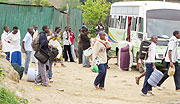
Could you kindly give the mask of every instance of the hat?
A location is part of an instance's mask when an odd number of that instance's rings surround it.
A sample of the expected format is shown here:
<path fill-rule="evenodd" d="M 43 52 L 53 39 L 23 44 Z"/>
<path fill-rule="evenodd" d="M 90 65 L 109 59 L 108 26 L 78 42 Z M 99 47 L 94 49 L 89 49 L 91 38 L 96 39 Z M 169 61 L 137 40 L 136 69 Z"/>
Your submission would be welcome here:
<path fill-rule="evenodd" d="M 83 28 L 88 29 L 84 24 L 82 27 L 83 30 Z"/>

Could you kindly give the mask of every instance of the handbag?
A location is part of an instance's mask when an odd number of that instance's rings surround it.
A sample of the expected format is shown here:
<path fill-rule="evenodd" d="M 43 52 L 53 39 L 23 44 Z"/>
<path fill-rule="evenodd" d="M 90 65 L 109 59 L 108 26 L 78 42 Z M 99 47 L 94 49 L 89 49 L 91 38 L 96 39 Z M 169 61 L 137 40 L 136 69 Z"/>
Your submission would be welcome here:
<path fill-rule="evenodd" d="M 163 58 L 161 63 L 164 68 L 167 68 L 168 67 L 168 63 L 166 61 L 165 63 L 166 54 L 167 56 L 168 47 L 165 54 L 165 57 Z"/>
<path fill-rule="evenodd" d="M 36 50 L 34 57 L 35 55 L 35 58 L 43 64 L 44 64 L 49 60 L 50 56 L 42 49 L 41 48 L 40 46 L 37 51 Z"/>

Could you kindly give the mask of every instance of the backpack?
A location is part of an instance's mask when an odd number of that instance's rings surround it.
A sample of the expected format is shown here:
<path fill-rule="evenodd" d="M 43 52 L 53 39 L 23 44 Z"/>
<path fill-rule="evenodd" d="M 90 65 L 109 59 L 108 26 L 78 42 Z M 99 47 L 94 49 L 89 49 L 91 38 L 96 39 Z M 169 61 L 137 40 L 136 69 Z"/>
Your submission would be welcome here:
<path fill-rule="evenodd" d="M 33 40 L 31 45 L 34 51 L 37 51 L 40 45 L 40 40 L 39 42 L 40 38 L 40 34 Z"/>
<path fill-rule="evenodd" d="M 146 60 L 148 56 L 148 51 L 149 47 L 151 44 L 151 42 L 146 40 L 144 41 L 142 41 L 140 46 L 139 57 L 141 59 Z"/>

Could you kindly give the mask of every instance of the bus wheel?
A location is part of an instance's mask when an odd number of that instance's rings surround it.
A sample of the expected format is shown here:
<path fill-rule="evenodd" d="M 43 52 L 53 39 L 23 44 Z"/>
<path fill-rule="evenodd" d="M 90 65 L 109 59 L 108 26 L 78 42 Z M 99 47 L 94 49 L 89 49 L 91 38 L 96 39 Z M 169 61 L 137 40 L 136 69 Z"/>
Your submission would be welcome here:
<path fill-rule="evenodd" d="M 144 69 L 142 64 L 138 62 L 139 60 L 138 56 L 139 58 L 139 54 L 137 52 L 136 57 L 136 62 L 137 64 L 136 69 L 141 73 L 145 72 L 144 71 Z"/>

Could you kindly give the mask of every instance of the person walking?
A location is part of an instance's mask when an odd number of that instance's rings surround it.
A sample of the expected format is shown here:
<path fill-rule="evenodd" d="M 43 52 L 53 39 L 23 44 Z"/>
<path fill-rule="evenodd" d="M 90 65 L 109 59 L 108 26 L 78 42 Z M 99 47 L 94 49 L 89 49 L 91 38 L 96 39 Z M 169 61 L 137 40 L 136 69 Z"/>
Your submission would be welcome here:
<path fill-rule="evenodd" d="M 21 38 L 20 31 L 19 31 L 17 26 L 14 26 L 13 29 L 13 31 L 8 35 L 7 40 L 10 45 L 10 53 L 11 59 L 10 57 L 11 63 L 15 63 L 19 65 L 20 67 L 22 65 L 21 60 L 22 62 L 21 56 L 22 58 L 21 53 L 21 47 L 20 42 Z"/>
<path fill-rule="evenodd" d="M 169 70 L 169 67 L 172 67 L 172 69 L 175 65 L 174 83 L 175 81 L 176 91 L 179 92 L 180 92 L 180 68 L 178 62 L 178 47 L 179 43 L 178 40 L 180 37 L 180 35 L 179 31 L 175 31 L 174 30 L 173 35 L 170 39 L 168 44 L 168 48 L 167 53 L 165 57 L 165 62 L 169 63 L 168 64 L 168 68 Z M 164 73 L 163 79 L 162 77 L 161 81 L 158 83 L 157 87 L 158 86 L 157 88 L 160 90 L 163 89 L 159 86 L 161 86 L 165 80 L 169 77 L 168 74 L 168 70 Z"/>
<path fill-rule="evenodd" d="M 80 35 L 80 39 L 82 43 L 83 55 L 83 67 L 87 67 L 87 68 L 91 67 L 89 59 L 90 58 L 84 55 L 84 51 L 90 47 L 90 38 L 88 36 L 88 28 L 85 26 L 83 26 L 82 29 L 82 34 Z"/>
<path fill-rule="evenodd" d="M 70 62 L 74 62 L 71 51 L 71 43 L 70 38 L 69 27 L 67 26 L 66 25 L 65 30 L 63 34 L 63 41 L 64 49 L 64 53 L 65 61 L 68 61 L 68 56 L 69 54 Z M 68 51 L 68 55 L 67 53 Z"/>
<path fill-rule="evenodd" d="M 35 24 L 34 27 L 33 32 L 34 32 L 33 36 L 33 40 L 39 35 L 38 28 L 37 24 L 36 26 Z M 35 51 L 33 49 L 32 54 L 32 63 L 36 63 L 36 61 L 37 61 L 35 57 L 34 58 Z"/>
<path fill-rule="evenodd" d="M 6 41 L 7 36 L 8 38 L 9 32 L 9 27 L 8 26 L 4 26 L 3 30 L 4 28 L 4 30 L 1 36 L 2 44 L 2 51 L 6 54 L 6 58 L 9 62 L 10 60 L 10 43 L 9 45 L 8 41 Z"/>
<path fill-rule="evenodd" d="M 28 72 L 29 64 L 31 56 L 31 54 L 33 50 L 31 45 L 32 43 L 33 37 L 34 31 L 33 33 L 33 29 L 34 28 L 30 27 L 29 26 L 28 31 L 25 36 L 22 43 L 23 52 L 26 54 L 25 62 L 24 73 L 27 74 Z"/>
<path fill-rule="evenodd" d="M 105 32 L 102 31 L 98 34 L 100 35 L 100 39 L 95 42 L 94 46 L 93 50 L 94 48 L 93 55 L 92 64 L 93 66 L 97 64 L 99 69 L 99 72 L 94 82 L 94 85 L 96 89 L 104 89 L 105 77 L 106 77 L 107 67 L 108 67 L 107 64 L 107 54 L 106 49 L 110 47 L 111 47 L 111 45 L 109 41 L 105 39 Z M 98 59 L 98 63 L 97 61 Z"/>
<path fill-rule="evenodd" d="M 49 70 L 49 61 L 48 61 L 44 64 L 39 61 L 38 62 L 38 74 L 35 79 L 35 84 L 37 85 L 41 85 L 41 84 L 46 87 L 50 87 L 50 85 L 48 83 L 48 75 L 47 70 Z M 39 42 L 40 40 L 40 45 L 42 50 L 48 54 L 48 45 L 49 41 L 54 37 L 51 37 L 48 41 L 47 36 L 48 31 L 49 33 L 49 27 L 45 25 L 45 26 L 42 27 L 42 29 L 43 31 L 39 33 L 40 37 Z"/>
<path fill-rule="evenodd" d="M 153 95 L 154 93 L 152 91 L 152 87 L 148 82 L 148 80 L 151 75 L 153 71 L 156 67 L 155 66 L 155 60 L 156 48 L 156 44 L 158 39 L 157 36 L 152 36 L 151 39 L 151 45 L 149 47 L 148 52 L 148 56 L 146 62 L 145 60 L 146 71 L 144 83 L 142 90 L 142 95 L 144 96 L 148 95 L 146 94 L 148 93 Z"/>

